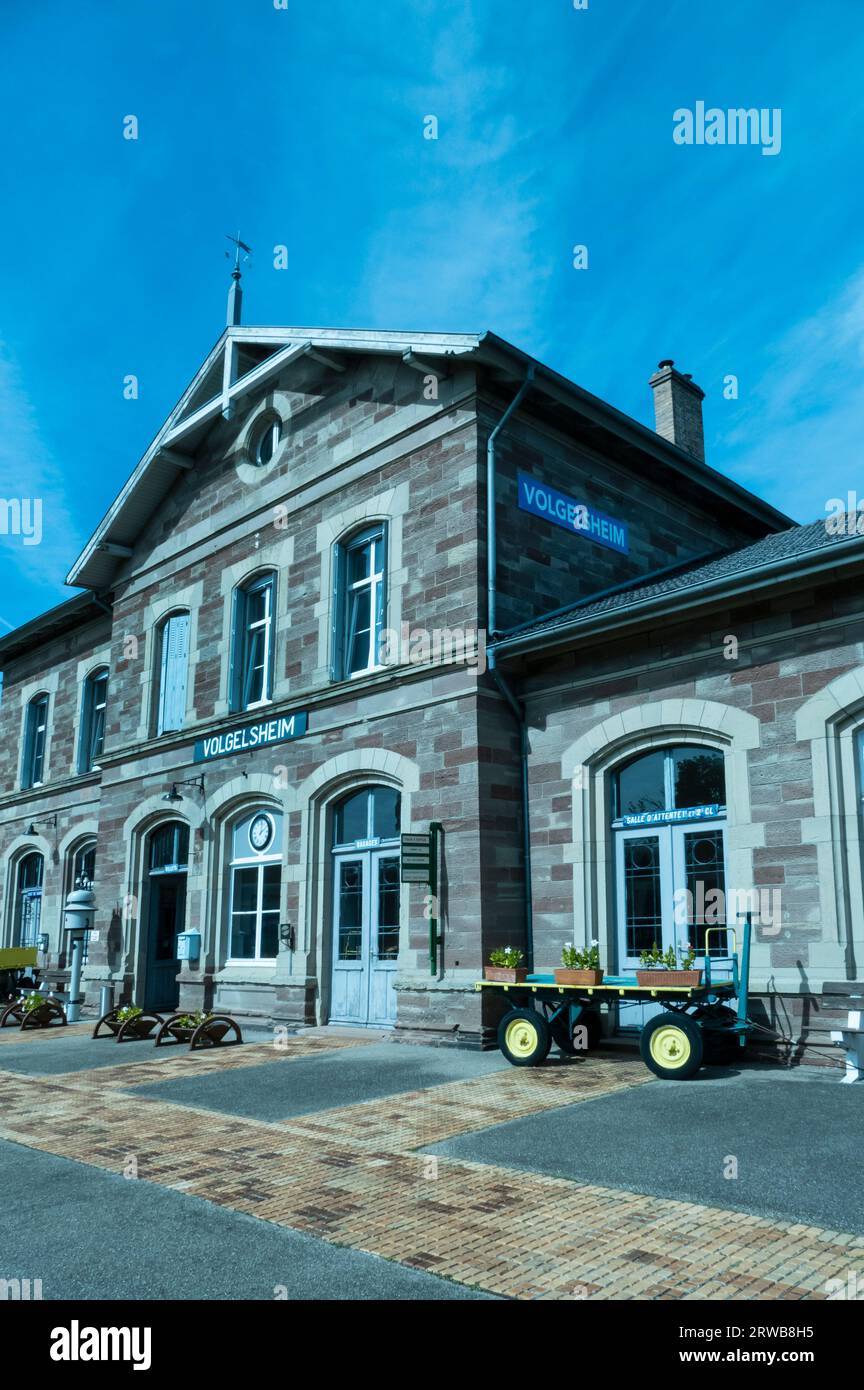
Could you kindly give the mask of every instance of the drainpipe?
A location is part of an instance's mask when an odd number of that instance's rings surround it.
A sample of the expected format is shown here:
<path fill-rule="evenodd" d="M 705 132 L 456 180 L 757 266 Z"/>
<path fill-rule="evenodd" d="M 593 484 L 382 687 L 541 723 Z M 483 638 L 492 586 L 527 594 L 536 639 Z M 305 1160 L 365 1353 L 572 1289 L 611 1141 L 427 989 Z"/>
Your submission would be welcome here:
<path fill-rule="evenodd" d="M 489 652 L 488 668 L 498 688 L 516 717 L 519 729 L 520 752 L 526 960 L 529 971 L 533 971 L 533 915 L 531 861 L 527 725 L 524 706 L 516 698 L 509 684 L 497 667 L 497 654 L 493 645 Z M 487 506 L 487 627 L 489 637 L 493 643 L 497 630 L 497 543 L 496 520 L 496 439 L 526 395 L 534 378 L 535 366 L 531 365 L 515 398 L 491 433 L 487 442 L 486 502 Z"/>

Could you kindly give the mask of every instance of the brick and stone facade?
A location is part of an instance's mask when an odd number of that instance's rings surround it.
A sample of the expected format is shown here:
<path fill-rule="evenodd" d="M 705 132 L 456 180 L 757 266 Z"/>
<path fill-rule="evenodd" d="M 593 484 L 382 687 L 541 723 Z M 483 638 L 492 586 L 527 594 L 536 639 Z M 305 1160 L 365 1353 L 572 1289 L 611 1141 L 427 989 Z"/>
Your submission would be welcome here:
<path fill-rule="evenodd" d="M 158 827 L 177 821 L 189 830 L 183 929 L 201 934 L 201 957 L 176 969 L 176 998 L 183 1008 L 218 1006 L 243 1016 L 296 1025 L 330 1019 L 334 918 L 332 845 L 335 807 L 363 786 L 399 791 L 402 832 L 443 825 L 438 908 L 442 934 L 439 969 L 430 975 L 428 889 L 401 886 L 395 1027 L 474 1045 L 490 1036 L 473 983 L 492 946 L 525 940 L 519 726 L 483 660 L 486 619 L 486 443 L 524 375 L 524 359 L 497 339 L 231 328 L 205 363 L 69 577 L 89 592 L 0 642 L 3 673 L 0 829 L 4 945 L 16 941 L 21 856 L 38 850 L 44 862 L 41 930 L 49 936 L 43 969 L 64 970 L 61 912 L 75 846 L 96 839 L 96 918 L 84 975 L 88 1006 L 109 982 L 117 999 L 139 999 L 146 985 L 154 927 L 149 850 Z M 825 918 L 826 873 L 837 816 L 857 826 L 857 807 L 833 805 L 837 768 L 814 772 L 809 749 L 824 738 L 816 709 L 857 678 L 864 650 L 848 591 L 793 594 L 629 634 L 583 647 L 501 657 L 499 665 L 524 699 L 529 728 L 535 961 L 554 965 L 561 944 L 603 920 L 604 948 L 614 955 L 614 893 L 605 834 L 586 799 L 616 760 L 652 740 L 703 741 L 728 757 L 730 870 L 747 883 L 784 888 L 784 930 L 759 945 L 757 977 L 769 1011 L 806 985 L 849 977 L 838 953 L 843 927 Z M 500 631 L 711 552 L 735 552 L 782 528 L 785 519 L 676 447 L 550 373 L 541 375 L 498 442 L 496 509 Z M 196 762 L 195 744 L 249 724 L 261 711 L 232 709 L 237 591 L 263 572 L 275 575 L 272 684 L 266 719 L 304 712 L 308 731 L 291 741 Z M 264 959 L 232 960 L 229 949 L 231 828 L 255 809 L 282 814 L 278 954 Z M 386 627 L 401 639 L 380 667 L 348 679 L 332 665 L 341 544 L 376 525 L 386 527 Z M 519 470 L 628 524 L 629 554 L 603 548 L 519 509 L 515 489 Z M 155 719 L 162 623 L 178 610 L 190 615 L 183 727 L 158 734 Z M 93 771 L 76 770 L 83 681 L 100 664 L 110 671 L 104 746 Z M 28 702 L 40 691 L 50 695 L 48 754 L 41 786 L 21 789 L 23 723 Z M 479 654 L 436 660 L 435 635 L 480 631 Z M 254 464 L 255 441 L 270 420 L 282 422 L 279 446 L 264 466 Z M 588 790 L 574 794 L 574 759 L 589 766 Z M 731 632 L 740 640 L 737 663 L 723 659 L 722 641 Z"/>

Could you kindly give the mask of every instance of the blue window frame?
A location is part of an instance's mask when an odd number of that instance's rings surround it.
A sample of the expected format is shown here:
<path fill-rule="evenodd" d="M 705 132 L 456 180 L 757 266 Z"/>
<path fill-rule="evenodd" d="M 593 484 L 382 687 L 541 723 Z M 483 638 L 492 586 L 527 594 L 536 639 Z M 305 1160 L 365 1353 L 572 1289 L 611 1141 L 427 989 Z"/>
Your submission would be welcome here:
<path fill-rule="evenodd" d="M 49 701 L 48 693 L 40 693 L 28 703 L 25 720 L 25 730 L 21 780 L 23 789 L 40 786 L 43 781 L 47 740 Z"/>
<path fill-rule="evenodd" d="M 232 641 L 231 708 L 236 711 L 252 709 L 272 701 L 275 636 L 276 577 L 272 571 L 255 578 L 235 591 Z"/>
<path fill-rule="evenodd" d="M 103 750 L 108 683 L 108 669 L 103 667 L 91 672 L 85 680 L 82 693 L 82 713 L 79 745 L 78 768 L 79 773 L 85 773 L 92 770 Z"/>
<path fill-rule="evenodd" d="M 332 611 L 332 646 L 331 673 L 334 680 L 349 679 L 381 668 L 381 636 L 386 620 L 387 562 L 387 527 L 382 523 L 367 528 L 335 546 L 333 567 L 334 585 Z"/>

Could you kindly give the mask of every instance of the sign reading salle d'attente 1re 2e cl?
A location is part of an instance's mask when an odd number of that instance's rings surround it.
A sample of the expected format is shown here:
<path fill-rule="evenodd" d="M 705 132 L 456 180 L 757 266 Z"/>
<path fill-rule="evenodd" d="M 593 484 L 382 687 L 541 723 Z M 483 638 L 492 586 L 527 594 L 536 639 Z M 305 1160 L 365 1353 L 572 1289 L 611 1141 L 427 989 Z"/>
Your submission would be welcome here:
<path fill-rule="evenodd" d="M 308 715 L 305 711 L 287 716 L 282 716 L 201 739 L 194 746 L 193 761 L 197 763 L 239 752 L 248 751 L 287 741 L 302 736 L 307 732 Z"/>
<path fill-rule="evenodd" d="M 519 471 L 518 476 L 518 507 L 596 543 L 626 555 L 629 551 L 628 528 L 624 523 L 607 516 L 553 488 Z"/>

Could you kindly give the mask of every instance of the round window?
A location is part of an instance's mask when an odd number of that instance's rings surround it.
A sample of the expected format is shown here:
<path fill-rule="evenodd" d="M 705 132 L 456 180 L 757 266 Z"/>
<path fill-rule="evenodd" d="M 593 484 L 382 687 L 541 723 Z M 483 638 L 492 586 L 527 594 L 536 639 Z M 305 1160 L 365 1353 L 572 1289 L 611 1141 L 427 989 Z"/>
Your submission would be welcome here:
<path fill-rule="evenodd" d="M 253 454 L 254 464 L 259 467 L 266 467 L 271 463 L 281 440 L 282 424 L 278 419 L 270 419 L 257 434 Z"/>

